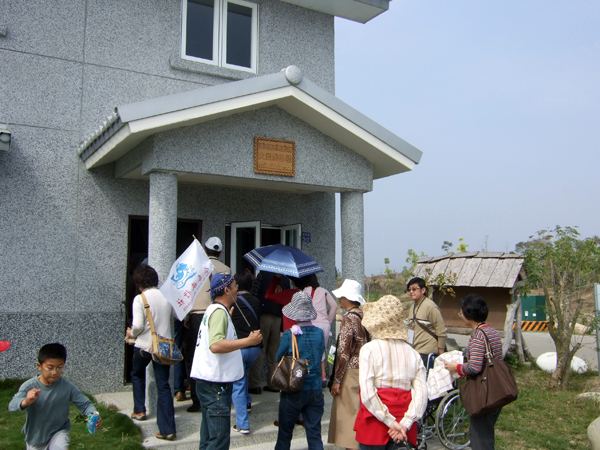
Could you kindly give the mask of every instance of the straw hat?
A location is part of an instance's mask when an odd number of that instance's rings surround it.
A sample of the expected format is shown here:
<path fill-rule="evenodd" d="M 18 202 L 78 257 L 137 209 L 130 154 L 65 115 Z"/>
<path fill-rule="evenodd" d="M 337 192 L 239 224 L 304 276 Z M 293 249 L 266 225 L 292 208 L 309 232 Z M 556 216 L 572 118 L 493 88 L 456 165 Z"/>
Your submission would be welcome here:
<path fill-rule="evenodd" d="M 299 322 L 307 322 L 316 319 L 317 313 L 312 303 L 311 295 L 303 291 L 299 291 L 293 295 L 291 302 L 282 309 L 283 315 L 292 320 Z"/>
<path fill-rule="evenodd" d="M 354 280 L 346 279 L 340 288 L 331 292 L 338 298 L 344 297 L 350 301 L 357 302 L 361 304 L 365 304 L 365 300 L 361 294 L 362 290 L 360 283 Z"/>
<path fill-rule="evenodd" d="M 408 333 L 404 324 L 405 317 L 404 308 L 401 302 L 397 297 L 390 295 L 386 295 L 377 301 L 371 303 L 367 303 L 362 306 L 363 310 L 363 315 L 362 324 L 367 330 L 372 335 L 377 339 L 398 339 L 408 341 Z"/>

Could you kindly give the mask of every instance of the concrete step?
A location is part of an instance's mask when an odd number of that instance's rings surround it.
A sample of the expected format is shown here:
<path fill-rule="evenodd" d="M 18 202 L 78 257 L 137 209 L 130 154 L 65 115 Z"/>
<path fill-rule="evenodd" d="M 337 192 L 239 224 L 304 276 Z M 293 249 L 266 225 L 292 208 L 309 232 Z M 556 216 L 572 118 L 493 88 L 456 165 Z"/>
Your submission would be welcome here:
<path fill-rule="evenodd" d="M 278 418 L 279 394 L 275 393 L 264 392 L 260 395 L 253 395 L 252 411 L 250 415 L 250 435 L 243 435 L 232 430 L 230 448 L 254 450 L 273 450 L 277 439 L 278 428 L 273 425 L 273 421 Z M 172 450 L 196 450 L 199 446 L 199 433 L 202 413 L 189 413 L 185 410 L 192 404 L 191 399 L 183 402 L 174 402 L 177 431 L 177 440 L 171 441 L 157 440 L 155 436 L 158 431 L 155 414 L 150 414 L 146 421 L 134 421 L 142 430 L 144 448 L 149 449 Z M 122 414 L 129 416 L 133 410 L 133 396 L 131 391 L 126 392 L 102 394 L 96 395 L 96 399 L 106 404 L 114 404 Z M 323 390 L 325 398 L 325 405 L 322 423 L 322 437 L 324 445 L 327 450 L 340 450 L 340 448 L 326 443 L 329 425 L 332 398 L 327 389 Z M 308 448 L 304 428 L 296 425 L 291 446 L 291 450 L 304 450 Z M 429 450 L 439 450 L 445 448 L 434 438 L 426 443 Z M 231 425 L 235 425 L 235 413 L 232 408 Z"/>
<path fill-rule="evenodd" d="M 253 396 L 252 412 L 250 414 L 250 425 L 251 433 L 246 436 L 232 430 L 230 448 L 249 448 L 258 450 L 274 448 L 277 438 L 278 428 L 272 423 L 278 418 L 279 398 L 279 393 L 262 392 L 262 394 Z M 189 413 L 185 410 L 192 404 L 191 399 L 184 402 L 175 402 L 175 415 L 177 430 L 177 439 L 173 441 L 158 440 L 155 436 L 158 431 L 155 415 L 149 414 L 146 421 L 134 421 L 142 430 L 144 448 L 154 449 L 197 450 L 199 443 L 199 433 L 202 413 Z M 109 404 L 113 404 L 119 408 L 120 412 L 129 416 L 133 409 L 132 392 L 103 394 L 96 396 L 97 400 Z M 331 407 L 331 397 L 327 391 L 323 390 L 326 399 L 322 423 L 322 436 L 324 445 L 327 441 L 327 437 Z M 303 449 L 307 448 L 305 429 L 300 426 L 295 426 L 291 449 Z M 231 423 L 232 427 L 236 422 L 235 411 L 232 407 Z M 340 448 L 332 445 L 326 445 L 327 449 L 335 450 Z"/>

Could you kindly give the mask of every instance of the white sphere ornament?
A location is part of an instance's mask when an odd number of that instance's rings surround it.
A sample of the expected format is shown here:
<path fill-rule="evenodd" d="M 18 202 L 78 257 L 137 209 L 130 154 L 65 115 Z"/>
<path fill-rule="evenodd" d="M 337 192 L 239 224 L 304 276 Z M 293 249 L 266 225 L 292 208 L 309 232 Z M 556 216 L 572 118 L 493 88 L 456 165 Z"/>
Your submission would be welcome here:
<path fill-rule="evenodd" d="M 541 354 L 536 360 L 536 363 L 540 369 L 546 372 L 551 373 L 556 370 L 557 362 L 557 357 L 556 352 L 549 352 Z M 571 362 L 571 369 L 572 371 L 580 374 L 585 373 L 589 370 L 587 363 L 582 359 L 574 355 Z"/>

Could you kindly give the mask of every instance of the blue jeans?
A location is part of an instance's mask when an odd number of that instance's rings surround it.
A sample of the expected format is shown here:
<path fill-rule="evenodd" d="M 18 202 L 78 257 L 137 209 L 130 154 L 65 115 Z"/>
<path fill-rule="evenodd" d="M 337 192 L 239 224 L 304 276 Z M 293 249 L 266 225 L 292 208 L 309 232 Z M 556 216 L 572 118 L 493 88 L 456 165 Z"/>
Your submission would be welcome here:
<path fill-rule="evenodd" d="M 471 441 L 471 446 L 472 450 L 493 450 L 495 443 L 495 433 L 494 428 L 501 411 L 501 408 L 477 418 L 470 418 L 469 436 Z"/>
<path fill-rule="evenodd" d="M 292 438 L 294 426 L 300 412 L 304 420 L 307 440 L 309 450 L 323 450 L 323 445 L 321 437 L 321 421 L 324 410 L 324 399 L 322 390 L 318 390 L 309 390 L 292 393 L 281 392 L 280 396 L 279 413 L 279 427 L 277 441 L 275 446 L 275 450 L 289 450 Z"/>
<path fill-rule="evenodd" d="M 252 398 L 248 393 L 248 379 L 250 370 L 260 353 L 260 348 L 258 347 L 242 348 L 241 350 L 244 368 L 244 377 L 240 380 L 233 383 L 232 402 L 235 408 L 236 418 L 236 424 L 239 429 L 244 430 L 249 430 L 249 416 L 247 410 L 247 404 L 252 402 Z"/>
<path fill-rule="evenodd" d="M 171 434 L 176 432 L 174 413 L 174 408 L 169 381 L 169 374 L 170 366 L 162 365 L 152 361 L 151 354 L 138 348 L 134 348 L 133 365 L 131 374 L 132 378 L 134 403 L 134 413 L 138 413 L 145 412 L 146 367 L 152 362 L 158 394 L 157 403 L 157 423 L 160 433 L 164 435 Z"/>
<path fill-rule="evenodd" d="M 197 393 L 202 409 L 202 418 L 200 432 L 200 450 L 228 450 L 230 445 L 230 422 L 231 405 L 232 383 L 215 383 L 202 380 L 196 380 L 196 387 Z"/>
<path fill-rule="evenodd" d="M 174 392 L 185 392 L 184 381 L 186 377 L 186 372 L 185 361 L 182 360 L 174 365 Z M 184 327 L 183 322 L 175 318 L 173 330 L 174 334 L 173 338 L 177 347 L 181 350 L 183 347 L 183 339 Z"/>

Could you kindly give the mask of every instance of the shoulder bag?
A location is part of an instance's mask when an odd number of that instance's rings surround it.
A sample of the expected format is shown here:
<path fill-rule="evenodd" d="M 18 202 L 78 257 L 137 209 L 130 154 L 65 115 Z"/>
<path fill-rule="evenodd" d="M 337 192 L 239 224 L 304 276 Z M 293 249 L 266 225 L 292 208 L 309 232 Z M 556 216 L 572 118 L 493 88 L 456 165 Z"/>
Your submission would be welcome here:
<path fill-rule="evenodd" d="M 288 393 L 298 392 L 302 389 L 305 379 L 309 372 L 308 367 L 308 360 L 304 359 L 299 359 L 299 354 L 296 336 L 290 331 L 292 342 L 292 356 L 283 356 L 281 359 L 272 376 L 271 383 L 275 388 Z"/>
<path fill-rule="evenodd" d="M 481 330 L 484 335 L 486 343 L 486 351 L 483 368 L 480 374 L 473 376 L 468 376 L 466 383 L 460 386 L 460 396 L 464 407 L 471 417 L 480 417 L 506 405 L 516 400 L 518 395 L 518 390 L 516 381 L 508 365 L 494 356 L 491 347 L 489 340 L 485 332 Z"/>
<path fill-rule="evenodd" d="M 152 337 L 152 346 L 150 350 L 151 355 L 154 362 L 164 365 L 172 365 L 183 360 L 183 357 L 180 350 L 175 343 L 173 339 L 168 339 L 162 336 L 158 335 L 155 331 L 153 320 L 150 312 L 148 303 L 144 293 L 141 294 Z"/>

